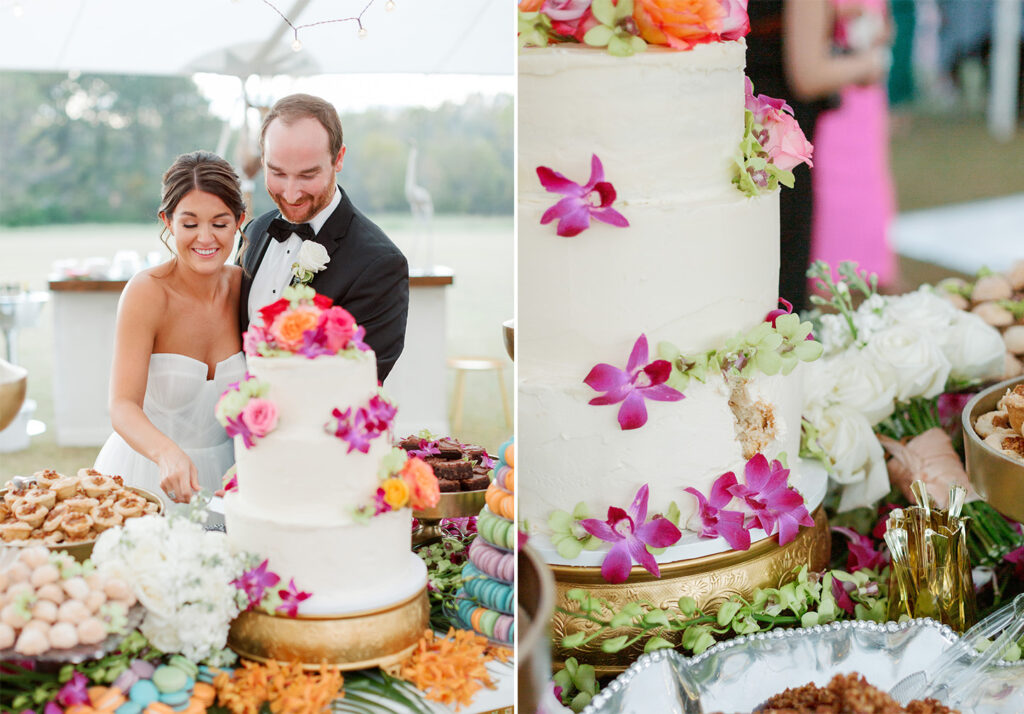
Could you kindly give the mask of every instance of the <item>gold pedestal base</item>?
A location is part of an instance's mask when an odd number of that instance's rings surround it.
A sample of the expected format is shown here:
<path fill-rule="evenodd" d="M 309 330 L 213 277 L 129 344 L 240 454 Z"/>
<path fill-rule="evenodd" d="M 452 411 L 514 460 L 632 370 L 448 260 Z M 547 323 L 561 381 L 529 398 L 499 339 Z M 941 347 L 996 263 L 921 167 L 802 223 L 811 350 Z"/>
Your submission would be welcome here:
<path fill-rule="evenodd" d="M 819 507 L 813 514 L 815 526 L 801 529 L 795 540 L 780 547 L 776 536 L 754 543 L 748 551 L 733 551 L 658 565 L 662 576 L 657 579 L 640 566 L 634 566 L 626 582 L 619 584 L 608 584 L 601 576 L 600 567 L 550 566 L 555 580 L 555 608 L 574 609 L 577 604 L 568 600 L 566 593 L 573 589 L 583 589 L 593 596 L 607 601 L 617 610 L 632 601 L 648 601 L 661 608 L 678 612 L 677 601 L 682 596 L 691 596 L 704 612 L 716 611 L 720 604 L 736 593 L 749 600 L 755 588 L 764 587 L 779 587 L 794 578 L 794 568 L 807 564 L 812 571 L 825 568 L 829 560 L 831 541 L 827 518 L 823 508 Z M 580 648 L 566 649 L 561 646 L 562 638 L 580 631 L 591 633 L 598 629 L 597 624 L 556 611 L 551 623 L 554 668 L 559 669 L 566 658 L 571 657 L 594 666 L 598 675 L 619 674 L 643 653 L 643 640 L 618 653 L 606 653 L 600 650 L 600 639 Z M 636 634 L 637 629 L 624 627 L 610 631 L 608 637 Z M 661 634 L 670 641 L 680 635 Z"/>
<path fill-rule="evenodd" d="M 429 603 L 425 587 L 414 596 L 402 602 L 378 610 L 335 616 L 301 616 L 294 618 L 271 615 L 256 611 L 242 612 L 232 624 L 228 636 L 228 644 L 240 657 L 261 662 L 301 663 L 305 669 L 318 670 L 322 663 L 341 670 L 355 670 L 373 667 L 386 667 L 401 661 L 413 651 L 429 624 Z"/>

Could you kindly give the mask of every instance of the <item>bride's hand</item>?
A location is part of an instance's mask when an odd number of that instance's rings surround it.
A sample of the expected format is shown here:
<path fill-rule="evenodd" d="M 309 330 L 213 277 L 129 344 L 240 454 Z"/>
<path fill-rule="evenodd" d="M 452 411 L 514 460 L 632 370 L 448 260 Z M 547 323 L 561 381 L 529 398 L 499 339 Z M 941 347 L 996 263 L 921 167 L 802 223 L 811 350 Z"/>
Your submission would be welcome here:
<path fill-rule="evenodd" d="M 163 455 L 158 462 L 161 477 L 160 486 L 172 501 L 180 503 L 188 503 L 194 491 L 198 491 L 199 487 L 197 470 L 189 457 L 180 448 Z"/>

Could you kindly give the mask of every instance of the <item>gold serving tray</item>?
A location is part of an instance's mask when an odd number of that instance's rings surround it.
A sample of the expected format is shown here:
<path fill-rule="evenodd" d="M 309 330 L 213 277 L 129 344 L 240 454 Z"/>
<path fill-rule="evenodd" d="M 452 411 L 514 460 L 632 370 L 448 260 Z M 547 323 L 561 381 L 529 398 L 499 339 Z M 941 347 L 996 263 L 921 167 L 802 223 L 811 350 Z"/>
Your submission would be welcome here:
<path fill-rule="evenodd" d="M 978 393 L 964 407 L 961 418 L 964 440 L 966 468 L 970 481 L 979 495 L 1001 514 L 1019 522 L 1024 522 L 1024 464 L 994 450 L 981 439 L 974 429 L 974 423 L 980 415 L 996 409 L 996 404 L 1006 391 L 1023 382 L 1024 377 L 1017 377 L 996 384 Z"/>
<path fill-rule="evenodd" d="M 24 541 L 18 541 L 11 544 L 0 542 L 0 546 L 9 545 L 20 547 L 27 547 L 41 544 L 46 545 L 52 552 L 66 551 L 79 562 L 83 562 L 90 557 L 96 540 L 91 540 L 68 543 L 46 544 L 36 540 Z M 158 514 L 164 516 L 165 508 L 163 501 L 153 492 L 139 487 L 125 486 L 125 488 L 143 497 L 148 501 L 157 503 L 159 507 Z M 6 494 L 7 489 L 3 487 L 0 491 L 0 500 Z"/>

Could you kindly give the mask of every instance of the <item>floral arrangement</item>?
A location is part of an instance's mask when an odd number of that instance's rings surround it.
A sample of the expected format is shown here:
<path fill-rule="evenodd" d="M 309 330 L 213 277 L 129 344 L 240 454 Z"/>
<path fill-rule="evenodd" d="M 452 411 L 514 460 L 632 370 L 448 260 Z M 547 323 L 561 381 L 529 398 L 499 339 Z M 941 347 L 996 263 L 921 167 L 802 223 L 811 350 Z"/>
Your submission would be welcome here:
<path fill-rule="evenodd" d="M 616 226 L 626 227 L 630 224 L 624 216 L 611 206 L 616 197 L 616 192 L 612 184 L 605 180 L 602 163 L 595 153 L 591 161 L 591 174 L 587 183 L 582 186 L 550 168 L 541 166 L 536 169 L 539 180 L 547 191 L 566 196 L 544 212 L 540 221 L 542 225 L 558 219 L 557 234 L 564 237 L 572 237 L 589 228 L 591 218 Z"/>
<path fill-rule="evenodd" d="M 709 498 L 693 487 L 684 488 L 699 501 L 697 515 L 701 523 L 700 536 L 706 538 L 723 537 L 734 550 L 748 550 L 751 543 L 751 529 L 756 526 L 769 535 L 779 534 L 779 545 L 785 545 L 795 539 L 800 526 L 813 526 L 814 522 L 805 506 L 804 498 L 793 488 L 788 485 L 789 470 L 777 459 L 769 463 L 764 455 L 756 454 L 745 465 L 745 484 L 740 484 L 732 471 L 724 474 L 713 483 Z"/>
<path fill-rule="evenodd" d="M 193 661 L 227 662 L 234 656 L 225 648 L 229 625 L 246 603 L 244 594 L 231 583 L 245 572 L 245 558 L 231 552 L 224 533 L 206 530 L 196 519 L 202 516 L 196 507 L 190 517 L 178 511 L 165 518 L 153 515 L 130 519 L 122 526 L 108 529 L 97 540 L 92 553 L 92 561 L 101 573 L 119 578 L 129 585 L 147 611 L 139 630 L 154 647 L 165 653 L 180 653 Z"/>
<path fill-rule="evenodd" d="M 332 410 L 332 418 L 324 427 L 327 432 L 348 443 L 347 453 L 357 450 L 364 454 L 368 453 L 371 441 L 389 432 L 397 411 L 396 407 L 379 395 L 375 395 L 361 408 L 348 407 L 344 412 L 337 408 Z"/>
<path fill-rule="evenodd" d="M 365 328 L 357 325 L 349 312 L 338 306 L 332 306 L 332 301 L 305 285 L 292 285 L 284 290 L 283 297 L 259 310 L 262 325 L 252 324 L 243 336 L 243 349 L 248 356 L 276 357 L 300 354 L 310 359 L 325 355 L 336 355 L 354 357 L 371 349 L 363 342 Z"/>
<path fill-rule="evenodd" d="M 929 285 L 898 297 L 877 294 L 877 278 L 857 269 L 855 263 L 842 262 L 837 281 L 828 265 L 819 261 L 808 272 L 826 294 L 812 296 L 813 303 L 832 310 L 816 319 L 825 355 L 805 373 L 802 454 L 820 459 L 829 470 L 831 478 L 842 490 L 838 511 L 874 504 L 889 492 L 890 482 L 883 445 L 878 436 L 894 440 L 908 440 L 928 433 L 950 449 L 948 436 L 940 434 L 939 399 L 946 393 L 958 391 L 1002 375 L 1005 347 L 999 333 L 975 314 L 959 311 Z M 946 470 L 924 478 L 932 497 L 942 506 L 952 482 L 968 483 L 957 458 L 959 472 Z M 909 483 L 923 474 L 908 474 L 904 490 L 909 493 Z M 854 308 L 855 292 L 863 300 Z"/>
<path fill-rule="evenodd" d="M 648 44 L 665 46 L 678 50 L 687 50 L 698 44 L 741 39 L 750 29 L 746 0 L 620 0 L 616 3 L 611 0 L 519 0 L 519 46 L 544 46 L 553 42 L 575 42 L 597 47 L 606 47 L 609 53 L 619 56 L 628 56 L 644 50 Z"/>
<path fill-rule="evenodd" d="M 275 591 L 274 587 L 280 582 L 280 575 L 268 570 L 268 560 L 265 559 L 258 565 L 247 570 L 231 582 L 247 599 L 246 611 L 260 609 L 271 614 L 279 612 L 289 617 L 297 617 L 300 603 L 311 597 L 311 593 L 297 590 L 294 579 L 290 579 L 288 586 Z"/>
<path fill-rule="evenodd" d="M 749 197 L 776 190 L 779 184 L 792 188 L 794 183 L 793 168 L 804 162 L 813 167 L 811 159 L 814 147 L 807 140 L 794 117 L 792 108 L 783 100 L 754 94 L 751 79 L 745 78 L 745 129 L 736 158 L 736 174 L 732 182 Z"/>
<path fill-rule="evenodd" d="M 329 254 L 323 245 L 313 240 L 303 240 L 296 257 L 296 262 L 292 263 L 293 284 L 307 284 L 312 281 L 314 274 L 323 270 L 329 261 Z"/>
<path fill-rule="evenodd" d="M 246 449 L 253 447 L 257 439 L 264 437 L 276 428 L 278 415 L 275 403 L 265 398 L 270 386 L 247 373 L 241 381 L 230 384 L 219 400 L 215 408 L 215 416 L 230 437 L 240 436 Z"/>
<path fill-rule="evenodd" d="M 432 508 L 440 501 L 440 488 L 431 466 L 418 457 L 409 457 L 403 449 L 394 447 L 381 461 L 378 473 L 380 484 L 374 495 L 372 504 L 358 507 L 354 514 L 357 519 L 364 521 L 381 514 L 407 507 L 417 510 Z"/>

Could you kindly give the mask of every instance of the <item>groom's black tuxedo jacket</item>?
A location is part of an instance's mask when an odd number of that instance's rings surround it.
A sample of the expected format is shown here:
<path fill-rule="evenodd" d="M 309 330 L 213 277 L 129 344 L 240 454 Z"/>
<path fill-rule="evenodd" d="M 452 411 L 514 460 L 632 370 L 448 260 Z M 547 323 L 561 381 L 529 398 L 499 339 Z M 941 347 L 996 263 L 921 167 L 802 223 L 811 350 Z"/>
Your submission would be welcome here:
<path fill-rule="evenodd" d="M 381 229 L 358 210 L 339 186 L 341 201 L 316 236 L 316 241 L 324 245 L 329 255 L 329 261 L 325 269 L 315 274 L 310 285 L 316 292 L 326 296 L 351 313 L 356 322 L 366 329 L 365 341 L 376 354 L 378 379 L 383 383 L 403 350 L 409 299 L 409 277 L 407 259 Z M 243 273 L 239 310 L 241 331 L 248 329 L 248 304 L 251 285 L 271 239 L 266 230 L 272 220 L 280 216 L 280 212 L 275 209 L 251 221 L 244 229 L 249 244 L 239 260 Z"/>

